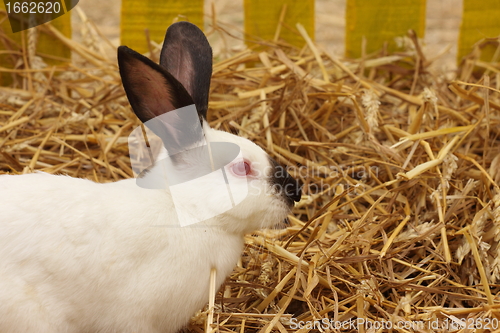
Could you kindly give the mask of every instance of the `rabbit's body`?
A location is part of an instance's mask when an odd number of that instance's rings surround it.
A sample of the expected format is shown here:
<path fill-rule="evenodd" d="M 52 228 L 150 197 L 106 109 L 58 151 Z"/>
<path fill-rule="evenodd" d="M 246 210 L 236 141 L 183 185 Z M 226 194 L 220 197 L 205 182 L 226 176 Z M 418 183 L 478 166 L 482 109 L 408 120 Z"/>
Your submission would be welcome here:
<path fill-rule="evenodd" d="M 1 211 L 0 256 L 2 263 L 0 270 L 0 333 L 17 332 L 174 332 L 185 324 L 195 311 L 202 308 L 208 299 L 209 277 L 212 266 L 217 270 L 217 286 L 221 285 L 238 260 L 243 246 L 242 235 L 228 232 L 222 227 L 198 224 L 182 228 L 168 224 L 174 211 L 167 190 L 138 189 L 133 179 L 106 184 L 98 184 L 87 180 L 38 173 L 22 176 L 23 182 L 18 181 L 19 176 L 0 176 L 0 203 L 10 209 Z M 16 188 L 15 195 L 10 190 Z"/>
<path fill-rule="evenodd" d="M 133 110 L 140 120 L 162 139 L 169 165 L 159 162 L 135 179 L 122 180 L 114 183 L 100 184 L 87 180 L 41 173 L 14 176 L 0 175 L 0 333 L 130 333 L 175 332 L 187 323 L 190 317 L 208 301 L 210 270 L 216 268 L 216 287 L 220 287 L 235 265 L 242 250 L 244 234 L 263 227 L 270 227 L 284 219 L 295 201 L 301 197 L 297 182 L 258 146 L 246 139 L 210 128 L 206 120 L 211 67 L 211 49 L 203 33 L 192 24 L 179 22 L 168 29 L 159 65 L 125 47 L 118 48 L 118 60 L 123 84 Z M 227 156 L 213 149 L 209 164 L 205 148 L 216 142 L 229 143 L 240 152 L 225 163 Z M 197 114 L 190 118 L 183 112 L 192 105 L 196 106 Z M 160 182 L 159 189 L 139 187 L 141 181 L 150 185 Z M 171 159 L 167 153 L 176 152 Z"/>

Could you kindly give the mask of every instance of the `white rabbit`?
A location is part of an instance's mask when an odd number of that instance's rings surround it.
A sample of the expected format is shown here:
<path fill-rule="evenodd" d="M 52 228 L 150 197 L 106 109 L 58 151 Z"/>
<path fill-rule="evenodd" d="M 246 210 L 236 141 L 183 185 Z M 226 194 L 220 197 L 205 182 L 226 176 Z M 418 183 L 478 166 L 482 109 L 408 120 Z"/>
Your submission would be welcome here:
<path fill-rule="evenodd" d="M 136 115 L 143 122 L 180 108 L 195 104 L 201 121 L 207 142 L 228 142 L 238 144 L 242 158 L 225 168 L 229 182 L 248 182 L 247 197 L 231 209 L 205 221 L 184 227 L 179 226 L 170 189 L 148 189 L 137 186 L 135 178 L 101 185 L 87 180 L 41 173 L 0 176 L 0 333 L 141 332 L 176 332 L 188 323 L 190 317 L 208 301 L 209 277 L 211 268 L 217 269 L 216 286 L 220 286 L 236 264 L 244 245 L 244 234 L 263 227 L 270 227 L 284 219 L 300 196 L 300 189 L 296 181 L 258 146 L 246 139 L 210 128 L 206 119 L 212 64 L 211 48 L 202 32 L 192 24 L 180 21 L 168 29 L 161 55 L 160 65 L 123 46 L 118 49 L 119 67 L 126 93 Z M 190 170 L 197 167 L 199 155 L 187 154 L 172 161 L 180 169 Z M 218 196 L 209 196 L 202 202 L 193 202 L 186 207 L 195 211 L 201 207 L 216 207 L 221 204 Z M 206 193 L 214 185 L 202 180 L 197 188 L 200 193 Z M 164 142 L 167 148 L 180 142 Z M 287 190 L 277 191 L 276 186 Z M 167 133 L 169 124 L 164 124 Z"/>

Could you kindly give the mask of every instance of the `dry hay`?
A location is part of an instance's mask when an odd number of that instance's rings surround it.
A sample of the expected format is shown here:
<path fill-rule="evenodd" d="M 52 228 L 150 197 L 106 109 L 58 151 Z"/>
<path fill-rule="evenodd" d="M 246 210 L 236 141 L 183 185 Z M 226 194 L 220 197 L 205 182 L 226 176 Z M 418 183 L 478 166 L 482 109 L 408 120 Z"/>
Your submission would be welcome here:
<path fill-rule="evenodd" d="M 247 50 L 215 62 L 209 114 L 212 126 L 237 133 L 257 142 L 304 184 L 303 196 L 289 218 L 289 228 L 258 232 L 247 237 L 247 246 L 239 264 L 216 297 L 213 325 L 221 331 L 250 332 L 293 331 L 294 323 L 328 319 L 334 324 L 360 318 L 378 324 L 404 324 L 402 332 L 420 331 L 407 326 L 412 321 L 421 331 L 437 331 L 435 323 L 459 326 L 460 320 L 468 319 L 478 326 L 498 317 L 500 265 L 500 224 L 499 155 L 500 65 L 478 61 L 480 47 L 461 65 L 454 81 L 434 74 L 414 37 L 409 36 L 406 52 L 391 55 L 377 54 L 349 63 L 328 55 L 310 43 L 300 50 L 268 42 L 258 50 Z M 0 87 L 0 173 L 27 173 L 36 169 L 106 182 L 132 176 L 127 148 L 127 135 L 139 123 L 131 111 L 122 90 L 115 60 L 106 59 L 91 43 L 77 44 L 58 35 L 49 25 L 39 28 L 49 31 L 72 48 L 77 59 L 70 65 L 43 68 L 43 62 L 27 49 L 23 54 L 13 43 L 8 43 L 16 70 L 0 69 L 13 74 L 12 88 Z M 197 313 L 188 329 L 194 332 L 205 331 L 206 313 Z M 158 46 L 152 43 L 153 59 L 158 58 Z M 485 70 L 485 75 L 474 74 L 473 68 Z M 356 331 L 351 325 L 341 331 Z"/>

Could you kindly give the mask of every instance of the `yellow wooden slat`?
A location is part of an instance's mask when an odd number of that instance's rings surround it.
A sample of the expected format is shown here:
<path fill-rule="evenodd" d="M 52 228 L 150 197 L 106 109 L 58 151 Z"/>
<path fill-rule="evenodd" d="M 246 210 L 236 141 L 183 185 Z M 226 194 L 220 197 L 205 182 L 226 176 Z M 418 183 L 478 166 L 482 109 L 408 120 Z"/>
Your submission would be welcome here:
<path fill-rule="evenodd" d="M 48 35 L 48 34 L 43 33 L 39 35 L 38 41 L 37 52 L 63 58 L 70 60 L 71 56 L 71 50 L 65 45 L 61 42 Z M 71 23 L 71 12 L 70 12 L 57 18 L 50 22 L 54 27 L 67 37 L 71 38 L 72 34 Z M 44 61 L 49 64 L 60 64 L 60 61 L 53 60 L 49 58 L 45 58 Z"/>
<path fill-rule="evenodd" d="M 362 54 L 362 41 L 364 36 L 366 39 L 366 52 L 371 53 L 381 49 L 386 41 L 388 44 L 388 49 L 392 51 L 397 49 L 397 43 L 394 41 L 395 37 L 407 35 L 407 30 L 412 29 L 416 31 L 418 38 L 423 38 L 425 30 L 426 0 L 347 0 L 346 9 L 346 43 L 345 52 L 347 57 L 352 58 L 359 58 Z"/>
<path fill-rule="evenodd" d="M 492 38 L 500 36 L 500 0 L 464 0 L 463 5 L 463 14 L 458 46 L 457 60 L 460 61 L 465 56 L 471 52 L 474 44 L 484 38 Z M 482 60 L 491 61 L 496 48 L 494 45 L 487 45 L 482 54 Z"/>
<path fill-rule="evenodd" d="M 280 16 L 285 4 L 286 8 L 283 24 L 280 28 L 279 38 L 293 45 L 300 47 L 304 46 L 305 42 L 301 35 L 297 31 L 296 26 L 297 22 L 303 25 L 310 37 L 314 40 L 314 0 L 244 0 L 245 22 L 245 32 L 249 34 L 249 38 L 256 36 L 264 40 L 273 40 L 280 21 Z"/>
<path fill-rule="evenodd" d="M 121 21 L 121 44 L 129 47 L 141 53 L 145 53 L 149 50 L 145 31 L 147 28 L 149 32 L 149 38 L 153 41 L 160 43 L 164 38 L 166 30 L 175 20 L 183 21 L 188 21 L 203 29 L 203 24 L 204 20 L 203 15 L 203 0 L 122 0 Z"/>
<path fill-rule="evenodd" d="M 0 34 L 2 34 L 8 39 L 12 40 L 13 43 L 10 43 L 8 49 L 4 43 L 8 43 L 5 39 L 0 39 L 0 51 L 10 50 L 11 51 L 22 51 L 22 39 L 27 44 L 27 31 L 21 31 L 16 33 L 12 33 L 10 24 L 5 14 L 5 6 L 3 1 L 0 1 L 0 22 Z M 69 62 L 71 55 L 71 50 L 61 42 L 53 37 L 45 33 L 39 33 L 37 41 L 37 54 L 42 54 L 55 57 L 59 59 L 67 59 Z M 72 32 L 71 27 L 71 14 L 67 13 L 50 22 L 54 27 L 60 31 L 67 37 L 71 37 Z M 4 54 L 0 56 L 0 67 L 13 68 L 13 58 L 8 55 Z M 0 72 L 0 85 L 9 85 L 11 82 L 11 74 Z M 59 64 L 62 62 L 48 57 L 42 59 L 49 65 Z"/>

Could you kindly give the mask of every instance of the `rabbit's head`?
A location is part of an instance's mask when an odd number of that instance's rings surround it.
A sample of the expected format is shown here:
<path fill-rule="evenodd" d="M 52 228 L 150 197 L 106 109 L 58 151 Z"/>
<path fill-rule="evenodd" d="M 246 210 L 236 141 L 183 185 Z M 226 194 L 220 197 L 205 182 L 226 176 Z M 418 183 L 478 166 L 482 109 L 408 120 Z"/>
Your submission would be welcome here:
<path fill-rule="evenodd" d="M 125 46 L 118 48 L 118 62 L 124 88 L 133 110 L 139 119 L 161 139 L 170 157 L 167 164 L 168 172 L 176 177 L 167 176 L 171 194 L 175 202 L 184 202 L 189 212 L 215 211 L 226 205 L 230 207 L 206 222 L 220 225 L 232 232 L 245 233 L 261 228 L 270 227 L 285 218 L 295 201 L 299 201 L 301 189 L 296 181 L 285 170 L 257 145 L 247 139 L 225 132 L 210 128 L 206 119 L 210 81 L 212 72 L 212 50 L 204 34 L 194 25 L 187 22 L 177 22 L 168 29 L 163 46 L 159 65 Z M 177 182 L 193 185 L 175 192 L 172 185 Z M 179 220 L 184 219 L 178 213 Z M 220 173 L 212 172 L 221 169 Z"/>

